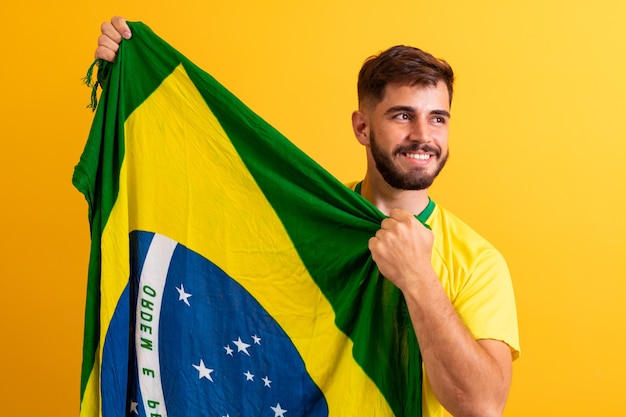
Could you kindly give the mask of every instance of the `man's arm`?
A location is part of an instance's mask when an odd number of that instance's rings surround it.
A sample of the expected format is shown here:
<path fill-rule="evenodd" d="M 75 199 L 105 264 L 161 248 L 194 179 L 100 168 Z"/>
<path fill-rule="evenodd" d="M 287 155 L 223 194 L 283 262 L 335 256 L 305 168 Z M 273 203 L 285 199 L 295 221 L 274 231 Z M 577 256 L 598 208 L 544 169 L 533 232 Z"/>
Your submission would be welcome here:
<path fill-rule="evenodd" d="M 101 34 L 98 39 L 98 46 L 94 54 L 96 59 L 102 59 L 109 62 L 115 62 L 119 48 L 119 45 L 123 39 L 130 39 L 132 35 L 129 27 L 124 18 L 119 16 L 116 16 L 111 19 L 111 22 L 106 22 L 101 25 Z"/>
<path fill-rule="evenodd" d="M 382 274 L 401 290 L 406 300 L 423 359 L 425 369 L 433 391 L 443 406 L 455 416 L 501 416 L 508 396 L 512 373 L 512 359 L 509 346 L 503 342 L 494 340 L 475 340 L 458 315 L 443 288 L 431 264 L 433 236 L 411 213 L 395 208 L 382 223 L 381 228 L 369 243 L 373 258 Z"/>

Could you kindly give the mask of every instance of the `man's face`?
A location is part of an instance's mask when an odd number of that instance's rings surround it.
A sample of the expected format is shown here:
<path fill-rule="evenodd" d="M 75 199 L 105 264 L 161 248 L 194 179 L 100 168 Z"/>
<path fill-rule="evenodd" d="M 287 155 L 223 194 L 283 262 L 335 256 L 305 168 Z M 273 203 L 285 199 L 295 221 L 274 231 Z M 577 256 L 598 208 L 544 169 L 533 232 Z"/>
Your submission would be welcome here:
<path fill-rule="evenodd" d="M 449 97 L 447 87 L 441 81 L 436 87 L 426 86 L 387 85 L 383 100 L 374 107 L 370 119 L 370 156 L 373 160 L 378 171 L 385 181 L 394 188 L 405 190 L 420 190 L 428 188 L 445 165 L 448 155 L 448 128 L 450 116 Z"/>

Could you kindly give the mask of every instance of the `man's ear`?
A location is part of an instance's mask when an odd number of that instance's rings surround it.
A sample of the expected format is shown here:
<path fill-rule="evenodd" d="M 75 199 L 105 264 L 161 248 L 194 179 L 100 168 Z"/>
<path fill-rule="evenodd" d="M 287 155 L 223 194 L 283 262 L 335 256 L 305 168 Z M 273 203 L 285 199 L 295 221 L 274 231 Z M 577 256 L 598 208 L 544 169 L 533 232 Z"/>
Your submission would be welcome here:
<path fill-rule="evenodd" d="M 365 113 L 361 110 L 357 110 L 352 113 L 352 125 L 355 136 L 360 143 L 365 146 L 369 146 L 370 142 L 370 136 L 369 119 Z"/>

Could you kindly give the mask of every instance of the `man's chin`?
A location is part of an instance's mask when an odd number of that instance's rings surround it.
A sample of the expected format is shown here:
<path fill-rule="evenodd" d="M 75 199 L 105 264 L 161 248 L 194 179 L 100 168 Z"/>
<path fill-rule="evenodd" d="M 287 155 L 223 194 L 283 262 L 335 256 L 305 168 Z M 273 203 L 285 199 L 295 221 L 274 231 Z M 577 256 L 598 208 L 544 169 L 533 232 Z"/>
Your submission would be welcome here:
<path fill-rule="evenodd" d="M 384 178 L 388 185 L 398 190 L 412 190 L 412 191 L 428 189 L 434 181 L 434 177 L 404 178 L 395 177 L 391 178 L 390 177 Z"/>

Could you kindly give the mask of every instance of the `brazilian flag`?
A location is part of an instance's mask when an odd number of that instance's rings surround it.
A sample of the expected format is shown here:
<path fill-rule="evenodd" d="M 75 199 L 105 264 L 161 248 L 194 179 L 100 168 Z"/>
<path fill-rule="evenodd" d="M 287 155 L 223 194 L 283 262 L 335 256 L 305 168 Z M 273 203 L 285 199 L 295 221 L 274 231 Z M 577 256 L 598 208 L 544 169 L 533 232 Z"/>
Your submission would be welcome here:
<path fill-rule="evenodd" d="M 286 416 L 421 416 L 421 361 L 418 346 L 401 292 L 378 273 L 367 246 L 384 216 L 372 205 L 329 174 L 212 78 L 140 23 L 131 23 L 134 38 L 122 42 L 116 64 L 102 64 L 98 75 L 103 88 L 89 137 L 73 177 L 74 186 L 87 198 L 92 239 L 87 295 L 81 393 L 81 417 L 152 416 Z"/>

